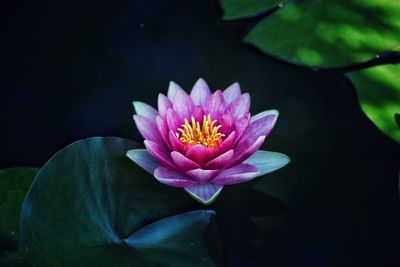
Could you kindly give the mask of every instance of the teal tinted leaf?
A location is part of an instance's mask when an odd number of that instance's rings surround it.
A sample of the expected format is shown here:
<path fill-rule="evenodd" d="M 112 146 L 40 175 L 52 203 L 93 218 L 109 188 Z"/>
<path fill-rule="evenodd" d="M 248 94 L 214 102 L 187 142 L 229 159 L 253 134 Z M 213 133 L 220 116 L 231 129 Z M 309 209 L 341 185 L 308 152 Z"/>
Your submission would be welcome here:
<path fill-rule="evenodd" d="M 375 124 L 380 129 L 395 140 L 400 142 L 400 129 L 396 121 L 395 114 L 400 112 L 400 65 L 386 65 L 382 66 L 377 66 L 349 74 L 350 78 L 357 90 L 359 101 L 364 112 Z"/>
<path fill-rule="evenodd" d="M 37 169 L 31 168 L 11 168 L 0 170 L 0 247 L 0 251 L 17 250 L 18 248 L 19 219 L 21 206 L 27 192 L 37 172 Z M 3 256 L 1 253 L 0 258 Z"/>
<path fill-rule="evenodd" d="M 260 21 L 245 38 L 246 42 L 254 45 L 267 54 L 287 62 L 298 65 L 321 68 L 344 67 L 350 65 L 367 61 L 373 58 L 378 54 L 387 51 L 400 51 L 400 22 L 398 18 L 400 11 L 400 1 L 354 0 L 302 0 L 289 2 L 283 7 Z M 224 10 L 229 14 L 239 14 L 231 7 Z M 239 9 L 243 8 L 234 1 L 228 1 Z M 246 1 L 237 1 L 241 4 Z M 229 5 L 223 4 L 224 8 Z"/>
<path fill-rule="evenodd" d="M 209 257 L 204 257 L 207 253 L 206 248 L 202 242 L 204 233 L 211 220 L 215 213 L 212 211 L 194 211 L 169 217 L 155 222 L 140 229 L 126 239 L 126 243 L 137 250 L 141 257 L 157 264 L 164 266 L 170 264 L 179 264 L 182 266 L 189 266 L 193 265 L 193 260 L 196 259 L 201 262 L 201 266 L 214 266 Z M 165 252 L 174 251 L 173 255 Z M 197 232 L 192 230 L 197 228 Z"/>
<path fill-rule="evenodd" d="M 283 0 L 243 0 L 220 0 L 221 5 L 224 11 L 224 19 L 228 20 L 254 16 L 255 15 L 266 10 L 273 8 L 287 1 Z"/>
<path fill-rule="evenodd" d="M 214 213 L 206 211 L 187 212 L 195 202 L 181 189 L 168 187 L 159 183 L 151 176 L 131 162 L 125 155 L 128 150 L 138 148 L 136 144 L 130 141 L 118 138 L 102 138 L 98 137 L 82 140 L 70 145 L 54 155 L 39 172 L 24 202 L 21 214 L 21 245 L 33 266 L 187 266 L 190 260 L 192 266 L 218 266 L 220 254 L 218 248 L 213 255 L 208 251 L 209 244 L 207 240 L 212 240 L 216 245 L 219 241 L 212 219 Z M 196 250 L 191 247 L 191 243 L 195 244 Z"/>

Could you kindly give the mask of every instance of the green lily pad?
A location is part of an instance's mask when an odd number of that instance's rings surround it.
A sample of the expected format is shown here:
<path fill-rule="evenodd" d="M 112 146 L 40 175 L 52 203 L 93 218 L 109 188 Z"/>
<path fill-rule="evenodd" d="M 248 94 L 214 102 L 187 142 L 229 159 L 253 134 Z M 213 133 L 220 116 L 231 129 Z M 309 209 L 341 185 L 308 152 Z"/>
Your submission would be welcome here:
<path fill-rule="evenodd" d="M 400 129 L 397 123 L 395 114 L 400 113 L 400 65 L 385 65 L 383 66 L 378 66 L 351 73 L 350 72 L 349 77 L 356 87 L 359 101 L 364 112 L 375 124 L 380 129 L 395 140 L 400 142 Z"/>
<path fill-rule="evenodd" d="M 19 224 L 20 210 L 26 194 L 36 174 L 38 169 L 32 168 L 11 168 L 0 170 L 0 251 L 13 251 L 18 250 L 18 242 Z M 0 261 L 4 254 L 0 253 Z"/>
<path fill-rule="evenodd" d="M 221 5 L 224 11 L 224 15 L 223 18 L 227 20 L 236 19 L 254 16 L 259 13 L 275 7 L 287 1 L 283 0 L 251 0 L 253 1 L 245 0 L 220 0 Z"/>
<path fill-rule="evenodd" d="M 34 266 L 183 266 L 219 266 L 221 261 L 219 237 L 213 220 L 214 212 L 205 210 L 187 212 L 195 202 L 182 189 L 172 188 L 161 184 L 134 164 L 125 155 L 125 151 L 139 147 L 136 143 L 124 139 L 95 137 L 73 143 L 54 155 L 39 172 L 23 204 L 21 215 L 21 243 L 25 254 Z"/>
<path fill-rule="evenodd" d="M 284 61 L 298 65 L 319 68 L 330 68 L 343 67 L 371 60 L 378 54 L 387 51 L 400 51 L 400 21 L 397 16 L 400 12 L 400 1 L 378 0 L 301 0 L 290 2 L 272 14 L 261 20 L 246 37 L 244 41 L 257 47 L 267 54 Z M 230 3 L 238 8 L 242 5 L 242 0 L 238 5 L 235 0 L 223 0 Z M 229 16 L 235 9 L 231 8 L 225 10 Z M 228 6 L 225 2 L 224 6 Z"/>

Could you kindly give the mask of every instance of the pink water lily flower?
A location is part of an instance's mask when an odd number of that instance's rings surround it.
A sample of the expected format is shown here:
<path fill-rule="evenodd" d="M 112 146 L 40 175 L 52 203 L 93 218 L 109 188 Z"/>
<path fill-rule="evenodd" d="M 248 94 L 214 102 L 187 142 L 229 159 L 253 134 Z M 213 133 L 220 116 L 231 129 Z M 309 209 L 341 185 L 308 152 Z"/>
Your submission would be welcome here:
<path fill-rule="evenodd" d="M 208 84 L 202 79 L 198 79 L 189 96 L 180 86 L 171 81 L 167 95 L 159 94 L 158 99 L 158 110 L 142 102 L 133 102 L 135 110 L 134 120 L 138 129 L 143 137 L 146 149 L 134 149 L 127 152 L 127 156 L 137 164 L 154 176 L 160 182 L 170 186 L 183 188 L 197 200 L 204 204 L 209 204 L 214 201 L 224 186 L 245 182 L 257 177 L 281 168 L 290 161 L 288 157 L 280 153 L 258 150 L 275 125 L 278 115 L 278 110 L 268 110 L 253 116 L 250 115 L 250 95 L 246 93 L 242 94 L 238 83 L 233 84 L 223 91 L 218 90 L 211 94 Z"/>

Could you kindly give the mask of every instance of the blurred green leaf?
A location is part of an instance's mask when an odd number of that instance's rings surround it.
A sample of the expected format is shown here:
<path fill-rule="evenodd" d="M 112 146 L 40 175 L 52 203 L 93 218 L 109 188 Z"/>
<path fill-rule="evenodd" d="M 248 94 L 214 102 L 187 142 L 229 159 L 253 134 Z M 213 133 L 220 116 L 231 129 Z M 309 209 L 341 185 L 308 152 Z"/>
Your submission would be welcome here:
<path fill-rule="evenodd" d="M 400 112 L 400 65 L 386 65 L 382 66 L 377 66 L 348 74 L 351 80 L 354 84 L 357 90 L 359 101 L 363 110 L 370 119 L 375 123 L 377 127 L 397 141 L 400 142 L 400 129 L 396 122 L 395 114 Z"/>
<path fill-rule="evenodd" d="M 224 11 L 224 15 L 223 18 L 227 20 L 235 19 L 254 16 L 255 15 L 266 10 L 273 8 L 287 1 L 288 0 L 229 0 L 220 0 L 222 7 Z"/>
<path fill-rule="evenodd" d="M 140 169 L 125 156 L 125 151 L 139 147 L 135 143 L 123 139 L 110 137 L 106 138 L 97 137 L 83 140 L 70 145 L 53 156 L 39 172 L 23 205 L 21 216 L 21 244 L 32 265 L 41 267 L 50 266 L 174 266 L 218 266 L 221 259 L 219 238 L 213 218 L 213 212 L 204 210 L 187 212 L 195 202 L 181 189 L 168 187 L 158 182 L 150 175 Z"/>
<path fill-rule="evenodd" d="M 38 170 L 34 168 L 10 168 L 6 169 L 0 170 L 0 251 L 14 251 L 18 250 L 19 219 L 21 206 L 26 194 Z M 3 254 L 0 255 L 0 261 L 3 257 Z"/>
<path fill-rule="evenodd" d="M 400 51 L 400 22 L 398 18 L 400 13 L 400 1 L 378 0 L 301 0 L 288 3 L 280 9 L 260 21 L 245 38 L 246 42 L 254 45 L 266 53 L 279 59 L 298 65 L 321 68 L 327 68 L 342 67 L 370 60 L 380 53 L 387 51 Z M 235 10 L 243 9 L 244 1 L 230 0 L 221 1 L 228 17 L 246 16 L 246 12 L 241 13 Z M 249 8 L 253 8 L 255 4 L 248 4 Z"/>

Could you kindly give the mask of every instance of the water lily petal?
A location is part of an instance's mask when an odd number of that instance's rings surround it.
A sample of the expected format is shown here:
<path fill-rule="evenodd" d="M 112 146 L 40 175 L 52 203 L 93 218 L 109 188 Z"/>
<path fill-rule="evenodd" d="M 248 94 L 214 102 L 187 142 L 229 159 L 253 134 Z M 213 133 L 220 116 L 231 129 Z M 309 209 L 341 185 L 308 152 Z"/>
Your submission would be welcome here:
<path fill-rule="evenodd" d="M 267 136 L 260 136 L 253 142 L 248 142 L 240 143 L 240 145 L 236 148 L 235 149 L 235 153 L 234 158 L 229 165 L 230 166 L 234 166 L 240 163 L 241 163 L 257 151 L 262 145 L 266 137 Z"/>
<path fill-rule="evenodd" d="M 134 101 L 133 104 L 136 114 L 137 114 L 150 119 L 155 120 L 158 113 L 156 109 L 155 109 L 151 106 L 143 102 L 138 101 Z"/>
<path fill-rule="evenodd" d="M 178 90 L 175 95 L 175 97 L 173 103 L 173 108 L 179 116 L 182 122 L 186 117 L 189 121 L 194 110 L 195 106 L 192 99 L 186 92 L 182 90 Z"/>
<path fill-rule="evenodd" d="M 206 169 L 221 169 L 225 167 L 233 157 L 234 153 L 233 149 L 231 149 L 215 158 L 207 163 L 204 167 Z"/>
<path fill-rule="evenodd" d="M 171 147 L 173 151 L 177 151 L 183 153 L 185 150 L 184 146 L 180 140 L 176 137 L 175 133 L 170 130 L 169 133 L 169 139 Z"/>
<path fill-rule="evenodd" d="M 176 151 L 172 151 L 174 152 L 171 152 L 171 156 L 174 162 L 177 166 L 182 172 L 186 172 L 190 170 L 200 168 L 200 165 L 193 161 L 187 158 L 187 157 L 180 153 Z"/>
<path fill-rule="evenodd" d="M 203 120 L 204 112 L 202 108 L 198 106 L 196 106 L 192 114 L 192 115 L 195 119 L 195 120 L 200 122 L 201 121 Z"/>
<path fill-rule="evenodd" d="M 223 185 L 228 185 L 240 183 L 248 181 L 253 179 L 258 176 L 259 172 L 258 168 L 252 165 L 248 164 L 240 164 L 231 168 L 223 170 L 212 180 L 213 183 Z"/>
<path fill-rule="evenodd" d="M 208 205 L 212 203 L 217 197 L 221 191 L 223 187 L 222 185 L 218 185 L 210 183 L 205 183 L 207 184 L 197 184 L 189 187 L 185 187 L 185 190 L 195 199 L 203 204 Z"/>
<path fill-rule="evenodd" d="M 277 120 L 279 113 L 277 110 L 268 110 L 257 114 L 255 116 L 251 117 L 250 122 L 246 130 L 245 136 L 243 136 L 243 139 L 246 139 L 246 137 L 253 136 L 257 136 L 263 135 L 268 136 L 271 131 L 273 128 Z"/>
<path fill-rule="evenodd" d="M 234 122 L 232 116 L 228 113 L 226 113 L 217 119 L 217 124 L 221 125 L 220 132 L 226 136 L 228 136 L 232 131 L 234 124 Z"/>
<path fill-rule="evenodd" d="M 198 144 L 199 145 L 194 145 L 189 148 L 186 152 L 186 157 L 187 157 L 192 160 L 199 164 L 201 166 L 202 166 L 208 162 L 212 156 L 212 154 L 210 150 L 206 147 L 202 145 Z"/>
<path fill-rule="evenodd" d="M 236 139 L 236 132 L 234 131 L 232 131 L 220 144 L 216 150 L 215 149 L 214 155 L 217 156 L 218 156 L 232 148 L 233 144 Z"/>
<path fill-rule="evenodd" d="M 156 179 L 162 183 L 175 187 L 185 187 L 192 186 L 196 184 L 196 182 L 192 181 L 182 174 L 163 167 L 160 167 L 155 170 L 154 175 Z"/>
<path fill-rule="evenodd" d="M 236 145 L 241 139 L 242 141 L 242 137 L 246 131 L 250 121 L 250 115 L 248 112 L 247 114 L 243 116 L 239 119 L 235 120 L 235 124 L 234 127 L 236 133 L 236 139 L 233 145 Z"/>
<path fill-rule="evenodd" d="M 204 110 L 206 114 L 210 114 L 212 120 L 217 119 L 225 112 L 225 105 L 224 98 L 221 91 L 217 90 L 207 99 L 206 106 L 205 104 Z"/>
<path fill-rule="evenodd" d="M 205 81 L 204 79 L 200 78 L 195 84 L 190 94 L 190 96 L 192 99 L 195 105 L 199 106 L 204 107 L 208 98 L 211 94 L 209 87 Z"/>
<path fill-rule="evenodd" d="M 174 101 L 176 93 L 180 90 L 183 90 L 179 85 L 172 81 L 170 81 L 168 90 L 167 94 L 168 98 L 172 101 Z"/>
<path fill-rule="evenodd" d="M 219 170 L 208 170 L 202 169 L 198 168 L 200 169 L 194 169 L 186 172 L 186 175 L 191 178 L 191 179 L 203 184 L 209 181 L 216 176 L 219 172 Z"/>
<path fill-rule="evenodd" d="M 227 105 L 231 103 L 233 101 L 238 97 L 241 95 L 241 91 L 239 83 L 235 82 L 223 91 L 223 94 L 225 102 Z"/>
<path fill-rule="evenodd" d="M 156 160 L 150 155 L 146 149 L 133 149 L 126 152 L 126 156 L 142 168 L 148 172 L 153 175 L 156 168 L 161 167 L 161 163 Z"/>
<path fill-rule="evenodd" d="M 258 177 L 259 176 L 275 171 L 283 167 L 290 162 L 290 158 L 284 154 L 281 153 L 268 151 L 258 150 L 253 155 L 243 162 L 244 163 L 250 164 L 257 167 L 259 171 Z"/>
<path fill-rule="evenodd" d="M 167 111 L 167 114 L 166 119 L 169 130 L 171 130 L 175 133 L 180 126 L 181 128 L 182 122 L 177 113 L 171 108 L 170 107 Z"/>
<path fill-rule="evenodd" d="M 160 93 L 158 96 L 158 112 L 161 117 L 164 118 L 167 116 L 167 110 L 170 108 L 172 108 L 172 103 L 170 99 L 169 99 L 164 95 Z"/>
<path fill-rule="evenodd" d="M 158 143 L 147 140 L 145 140 L 144 143 L 147 150 L 150 154 L 152 156 L 157 160 L 163 165 L 169 168 L 174 169 L 176 168 L 169 153 L 167 151 L 164 146 Z"/>
<path fill-rule="evenodd" d="M 145 117 L 139 115 L 135 115 L 133 116 L 136 126 L 143 137 L 144 139 L 156 142 L 160 142 L 162 141 L 160 135 L 158 131 L 157 126 L 155 121 Z"/>
<path fill-rule="evenodd" d="M 157 116 L 156 118 L 156 122 L 157 128 L 165 146 L 168 148 L 170 148 L 168 133 L 169 135 L 169 132 L 168 126 L 166 120 L 160 117 L 162 116 Z"/>
<path fill-rule="evenodd" d="M 249 113 L 250 105 L 250 96 L 248 93 L 244 93 L 246 94 L 243 94 L 237 98 L 232 102 L 228 105 L 227 110 L 232 116 L 233 118 L 238 119 L 245 115 L 245 114 Z"/>

